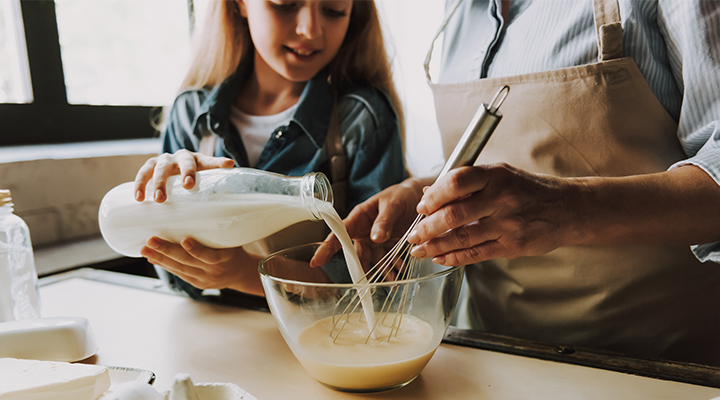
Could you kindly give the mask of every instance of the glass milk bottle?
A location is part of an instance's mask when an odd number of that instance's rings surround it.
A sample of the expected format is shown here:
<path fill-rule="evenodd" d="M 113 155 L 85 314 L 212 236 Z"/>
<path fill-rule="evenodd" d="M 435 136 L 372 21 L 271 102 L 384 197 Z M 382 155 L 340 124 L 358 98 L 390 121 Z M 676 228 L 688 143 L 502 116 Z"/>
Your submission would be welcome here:
<path fill-rule="evenodd" d="M 0 190 L 0 322 L 36 318 L 40 318 L 40 304 L 37 283 L 37 275 L 34 262 L 33 251 L 28 227 L 22 219 L 13 213 L 13 205 L 10 190 Z"/>
<path fill-rule="evenodd" d="M 196 173 L 196 186 L 190 190 L 184 189 L 178 175 L 169 178 L 167 184 L 168 199 L 162 204 L 149 199 L 139 202 L 134 199 L 134 182 L 124 183 L 110 190 L 102 200 L 99 211 L 99 223 L 101 232 L 108 245 L 118 253 L 131 257 L 141 257 L 140 251 L 150 237 L 154 236 L 177 243 L 186 237 L 194 238 L 204 245 L 213 248 L 225 248 L 241 246 L 268 236 L 298 222 L 309 220 L 322 221 L 321 213 L 328 207 L 332 208 L 332 189 L 327 177 L 321 173 L 311 173 L 301 177 L 291 177 L 250 168 L 207 169 Z"/>

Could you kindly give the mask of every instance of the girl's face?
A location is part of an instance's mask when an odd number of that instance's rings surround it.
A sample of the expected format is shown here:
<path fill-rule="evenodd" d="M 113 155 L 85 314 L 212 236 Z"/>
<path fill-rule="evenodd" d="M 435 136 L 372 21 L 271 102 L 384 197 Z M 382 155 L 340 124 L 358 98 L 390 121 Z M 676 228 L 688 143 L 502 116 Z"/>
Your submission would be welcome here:
<path fill-rule="evenodd" d="M 332 61 L 340 48 L 348 28 L 352 6 L 352 0 L 309 0 L 305 1 L 287 0 L 237 0 L 243 17 L 247 18 L 251 37 L 256 50 L 256 55 L 262 59 L 255 62 L 262 61 L 280 76 L 292 82 L 306 82 Z"/>

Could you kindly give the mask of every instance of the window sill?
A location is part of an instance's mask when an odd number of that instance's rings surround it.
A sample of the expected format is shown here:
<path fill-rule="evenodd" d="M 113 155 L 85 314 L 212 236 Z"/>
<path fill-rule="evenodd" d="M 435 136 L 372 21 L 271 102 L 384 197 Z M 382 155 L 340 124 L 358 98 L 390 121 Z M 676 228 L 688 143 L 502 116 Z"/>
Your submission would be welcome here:
<path fill-rule="evenodd" d="M 114 141 L 107 141 L 61 144 L 14 146 L 0 147 L 0 164 L 30 161 L 67 159 L 90 158 L 147 154 L 156 154 L 160 148 L 160 139 L 154 138 L 152 139 L 138 139 Z"/>
<path fill-rule="evenodd" d="M 129 140 L 47 145 L 0 147 L 0 174 L 3 178 L 0 189 L 10 189 L 16 214 L 25 220 L 29 228 L 33 245 L 38 248 L 82 240 L 99 235 L 98 212 L 101 200 L 108 191 L 119 184 L 134 180 L 136 173 L 147 159 L 157 154 L 161 147 L 159 139 L 136 139 Z"/>

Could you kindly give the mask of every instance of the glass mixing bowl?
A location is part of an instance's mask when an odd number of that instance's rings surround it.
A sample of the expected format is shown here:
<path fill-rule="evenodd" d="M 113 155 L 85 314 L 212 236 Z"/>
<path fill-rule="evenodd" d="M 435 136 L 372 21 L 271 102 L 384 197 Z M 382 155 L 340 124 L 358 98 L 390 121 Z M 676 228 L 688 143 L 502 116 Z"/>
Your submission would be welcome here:
<path fill-rule="evenodd" d="M 319 382 L 335 390 L 366 393 L 390 390 L 407 385 L 417 377 L 429 361 L 439 345 L 448 326 L 456 305 L 464 271 L 464 267 L 447 267 L 435 264 L 428 260 L 417 260 L 410 279 L 367 284 L 352 284 L 342 251 L 322 267 L 312 268 L 308 264 L 320 243 L 314 243 L 291 248 L 274 253 L 260 263 L 259 269 L 265 294 L 271 311 L 288 346 L 309 374 Z M 368 324 L 368 318 L 376 322 Z"/>

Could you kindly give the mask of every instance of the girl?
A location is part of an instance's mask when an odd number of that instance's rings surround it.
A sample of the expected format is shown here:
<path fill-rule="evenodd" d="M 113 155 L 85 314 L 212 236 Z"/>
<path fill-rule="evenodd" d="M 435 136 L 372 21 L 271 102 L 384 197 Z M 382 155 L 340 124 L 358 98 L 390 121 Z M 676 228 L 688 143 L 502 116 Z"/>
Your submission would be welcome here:
<path fill-rule="evenodd" d="M 182 85 L 182 90 L 168 114 L 162 136 L 163 154 L 147 161 L 136 176 L 136 199 L 142 202 L 148 189 L 157 203 L 166 200 L 165 183 L 168 176 L 181 173 L 185 189 L 194 187 L 196 170 L 236 166 L 252 167 L 287 175 L 296 176 L 319 170 L 336 182 L 344 178 L 331 169 L 331 155 L 341 161 L 347 180 L 345 193 L 336 193 L 336 197 L 345 198 L 349 209 L 386 187 L 401 181 L 406 177 L 402 149 L 401 108 L 393 84 L 390 67 L 374 2 L 365 0 L 309 1 L 263 0 L 238 0 L 234 1 L 211 1 L 205 27 L 195 39 L 191 67 Z M 210 249 L 189 238 L 175 244 L 158 238 L 150 238 L 141 252 L 149 261 L 170 273 L 171 287 L 183 289 L 195 298 L 200 297 L 203 289 L 228 289 L 261 295 L 262 291 L 257 270 L 259 256 L 246 248 Z"/>

